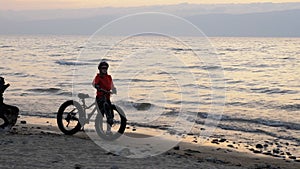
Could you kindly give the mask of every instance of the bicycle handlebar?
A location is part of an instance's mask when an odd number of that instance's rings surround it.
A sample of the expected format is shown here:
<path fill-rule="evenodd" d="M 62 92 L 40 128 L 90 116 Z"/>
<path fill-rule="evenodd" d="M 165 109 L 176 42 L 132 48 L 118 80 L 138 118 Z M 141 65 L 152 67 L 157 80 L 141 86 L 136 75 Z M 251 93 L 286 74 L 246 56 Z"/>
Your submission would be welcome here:
<path fill-rule="evenodd" d="M 114 94 L 110 91 L 108 91 L 101 88 L 97 88 L 97 91 L 103 92 L 105 95 L 108 94 Z"/>
<path fill-rule="evenodd" d="M 77 96 L 81 99 L 89 98 L 91 96 L 87 95 L 89 94 L 79 93 Z M 113 92 L 109 91 L 99 88 L 97 88 L 97 91 L 100 91 L 104 93 L 104 95 L 111 94 L 113 94 Z"/>

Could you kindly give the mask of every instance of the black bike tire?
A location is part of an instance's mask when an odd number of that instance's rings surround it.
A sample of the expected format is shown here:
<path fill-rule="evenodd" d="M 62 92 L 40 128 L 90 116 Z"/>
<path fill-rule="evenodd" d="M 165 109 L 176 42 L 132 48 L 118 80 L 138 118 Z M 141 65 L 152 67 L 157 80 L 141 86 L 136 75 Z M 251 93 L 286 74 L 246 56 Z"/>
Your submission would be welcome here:
<path fill-rule="evenodd" d="M 69 101 L 64 102 L 60 107 L 57 114 L 57 123 L 59 128 L 64 134 L 68 135 L 72 135 L 76 133 L 80 130 L 82 125 L 81 124 L 79 120 L 78 122 L 74 128 L 70 130 L 66 130 L 63 123 L 63 115 L 64 111 L 67 107 L 71 105 L 75 106 L 78 110 L 79 114 L 79 119 L 81 119 L 83 112 L 82 106 L 77 102 L 72 100 L 67 100 Z"/>
<path fill-rule="evenodd" d="M 9 125 L 9 122 L 7 118 L 2 114 L 0 114 L 0 118 L 3 119 L 4 123 L 0 125 L 0 129 L 1 128 L 3 129 Z"/>
<path fill-rule="evenodd" d="M 112 105 L 112 109 L 116 111 L 119 115 L 121 118 L 121 124 L 119 130 L 118 128 L 118 132 L 113 135 L 109 136 L 107 136 L 99 126 L 102 126 L 103 118 L 103 117 L 102 113 L 98 113 L 95 120 L 95 128 L 98 135 L 100 137 L 105 140 L 109 140 L 110 141 L 115 140 L 121 136 L 124 132 L 126 128 L 127 122 L 127 120 L 125 114 L 121 108 L 115 105 Z"/>

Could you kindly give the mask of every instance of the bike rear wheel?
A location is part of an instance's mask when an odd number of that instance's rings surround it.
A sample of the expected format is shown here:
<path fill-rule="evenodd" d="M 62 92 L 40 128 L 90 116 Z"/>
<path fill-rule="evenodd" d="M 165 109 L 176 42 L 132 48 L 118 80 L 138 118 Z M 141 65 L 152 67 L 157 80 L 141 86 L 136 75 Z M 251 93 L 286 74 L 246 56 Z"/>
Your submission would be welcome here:
<path fill-rule="evenodd" d="M 71 100 L 64 102 L 60 107 L 57 114 L 57 123 L 59 128 L 64 134 L 68 135 L 72 135 L 76 133 L 80 130 L 82 125 L 81 124 L 79 119 L 82 119 L 83 114 L 83 110 L 81 105 L 78 102 Z"/>
<path fill-rule="evenodd" d="M 105 114 L 100 112 L 97 115 L 95 121 L 95 128 L 98 135 L 99 136 L 103 139 L 106 140 L 114 140 L 120 137 L 124 132 L 126 127 L 127 121 L 125 114 L 121 108 L 117 106 L 113 105 L 112 104 L 113 115 L 114 113 L 113 124 L 111 125 L 110 126 L 107 122 L 107 118 Z"/>

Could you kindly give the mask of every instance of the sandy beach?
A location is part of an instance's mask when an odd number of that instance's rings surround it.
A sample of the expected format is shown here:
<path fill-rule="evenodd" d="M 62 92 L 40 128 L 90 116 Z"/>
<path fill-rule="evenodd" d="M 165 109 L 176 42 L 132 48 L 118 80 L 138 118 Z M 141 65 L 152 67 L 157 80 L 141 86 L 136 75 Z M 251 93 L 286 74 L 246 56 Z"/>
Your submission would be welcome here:
<path fill-rule="evenodd" d="M 127 158 L 104 150 L 97 145 L 83 132 L 78 133 L 73 136 L 68 136 L 61 133 L 56 125 L 55 119 L 31 117 L 21 117 L 13 128 L 9 131 L 2 131 L 0 140 L 1 148 L 0 168 L 78 168 L 111 168 L 115 169 L 120 168 L 195 168 L 199 169 L 203 168 L 241 169 L 239 168 L 258 169 L 266 168 L 271 169 L 296 169 L 300 168 L 300 163 L 299 159 L 283 159 L 278 157 L 274 157 L 259 153 L 249 151 L 244 147 L 238 144 L 234 144 L 227 140 L 219 140 L 211 138 L 204 142 L 199 143 L 195 136 L 189 135 L 175 147 L 164 153 L 159 155 L 145 158 Z M 152 134 L 145 128 L 137 128 L 133 129 L 130 125 L 127 129 L 125 134 L 137 137 L 144 137 Z"/>

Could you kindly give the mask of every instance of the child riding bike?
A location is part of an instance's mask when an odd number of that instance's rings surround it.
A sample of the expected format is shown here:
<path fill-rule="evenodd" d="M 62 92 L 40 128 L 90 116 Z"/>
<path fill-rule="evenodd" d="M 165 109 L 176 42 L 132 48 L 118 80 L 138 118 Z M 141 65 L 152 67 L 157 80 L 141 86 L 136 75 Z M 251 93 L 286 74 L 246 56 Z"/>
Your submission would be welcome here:
<path fill-rule="evenodd" d="M 103 111 L 103 104 L 105 101 L 104 97 L 106 97 L 106 100 L 109 105 L 107 109 L 110 111 L 108 111 L 104 110 L 106 112 L 110 112 L 106 114 L 107 116 L 107 122 L 109 125 L 113 125 L 113 120 L 114 116 L 111 110 L 111 105 L 110 96 L 111 95 L 104 92 L 108 92 L 112 90 L 112 93 L 116 95 L 117 91 L 113 83 L 113 81 L 111 75 L 108 75 L 107 71 L 109 67 L 109 65 L 107 62 L 103 61 L 101 61 L 98 66 L 99 74 L 98 72 L 94 79 L 92 85 L 97 89 L 96 96 L 96 100 L 98 104 L 98 108 Z"/>

